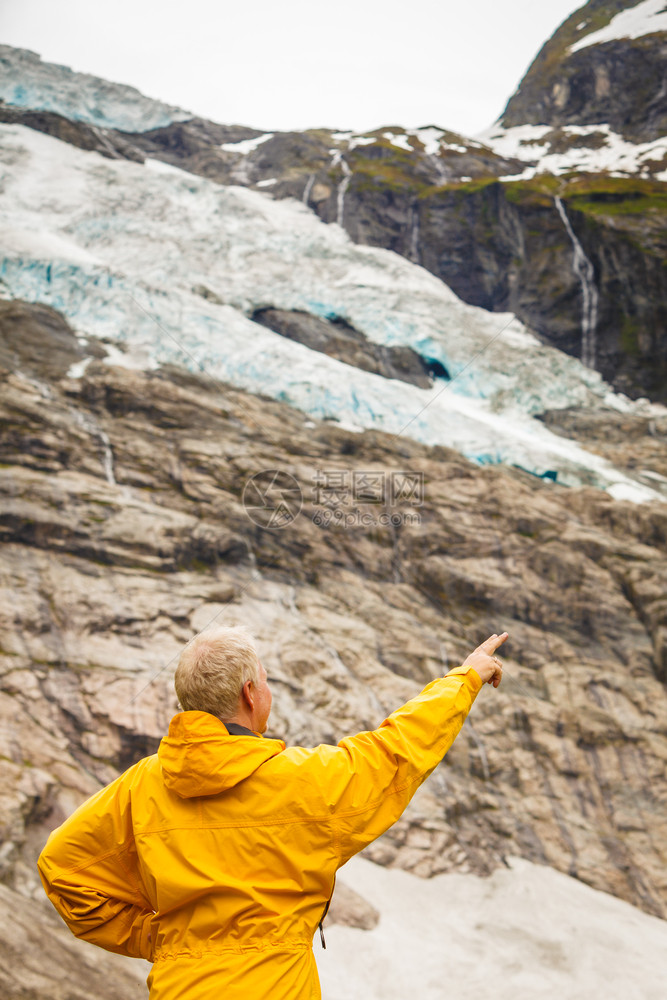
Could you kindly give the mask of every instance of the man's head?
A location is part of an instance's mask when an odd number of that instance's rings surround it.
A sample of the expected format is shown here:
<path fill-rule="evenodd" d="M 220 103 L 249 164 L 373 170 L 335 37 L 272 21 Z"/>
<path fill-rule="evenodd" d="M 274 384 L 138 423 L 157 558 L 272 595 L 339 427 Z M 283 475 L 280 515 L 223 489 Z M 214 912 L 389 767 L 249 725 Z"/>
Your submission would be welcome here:
<path fill-rule="evenodd" d="M 245 627 L 220 627 L 206 630 L 194 637 L 182 652 L 175 676 L 175 689 L 183 711 L 206 711 L 224 721 L 237 722 L 259 732 L 265 731 L 271 706 L 271 695 L 267 682 L 266 672 L 260 664 L 251 634 Z"/>

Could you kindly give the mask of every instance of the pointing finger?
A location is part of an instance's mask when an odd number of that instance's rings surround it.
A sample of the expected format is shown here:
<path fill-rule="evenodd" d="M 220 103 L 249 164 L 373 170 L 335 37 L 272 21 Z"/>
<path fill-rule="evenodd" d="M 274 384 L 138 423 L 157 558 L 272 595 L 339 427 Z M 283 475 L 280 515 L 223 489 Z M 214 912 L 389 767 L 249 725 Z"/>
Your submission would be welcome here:
<path fill-rule="evenodd" d="M 508 633 L 506 631 L 500 635 L 494 633 L 478 647 L 483 651 L 490 655 L 492 655 L 498 647 L 504 643 L 508 637 Z"/>

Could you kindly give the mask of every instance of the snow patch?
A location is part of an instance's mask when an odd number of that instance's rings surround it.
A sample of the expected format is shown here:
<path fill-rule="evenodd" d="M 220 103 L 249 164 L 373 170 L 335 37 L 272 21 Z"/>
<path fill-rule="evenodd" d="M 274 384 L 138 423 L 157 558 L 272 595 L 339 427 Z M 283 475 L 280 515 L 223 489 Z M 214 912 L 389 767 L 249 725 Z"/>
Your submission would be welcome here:
<path fill-rule="evenodd" d="M 493 995 L 494 1000 L 551 1000 L 556 997 L 578 1000 L 603 997 L 607 1000 L 663 1000 L 667 968 L 667 923 L 618 899 L 548 867 L 512 857 L 488 878 L 454 872 L 425 879 L 399 869 L 385 869 L 358 855 L 342 868 L 338 878 L 381 912 L 379 924 L 369 932 L 336 924 L 326 927 L 327 951 L 316 950 L 323 1000 L 400 1000 L 413 995 L 425 1000 L 476 1000 Z"/>
<path fill-rule="evenodd" d="M 552 126 L 544 125 L 522 125 L 507 129 L 496 122 L 491 128 L 475 137 L 502 157 L 524 159 L 534 159 L 536 154 L 532 147 L 543 145 L 544 136 L 553 130 Z"/>
<path fill-rule="evenodd" d="M 642 0 L 644 1 L 615 15 L 605 27 L 588 35 L 570 47 L 570 53 L 574 53 L 592 45 L 603 44 L 610 41 L 626 38 L 635 39 L 656 32 L 667 31 L 667 6 L 664 0 Z"/>
<path fill-rule="evenodd" d="M 388 140 L 391 144 L 408 152 L 412 153 L 414 150 L 406 134 L 398 134 L 387 131 L 383 133 L 383 137 Z"/>
<path fill-rule="evenodd" d="M 438 155 L 443 134 L 443 130 L 436 127 L 424 127 L 416 130 L 413 134 L 424 144 L 426 155 Z"/>
<path fill-rule="evenodd" d="M 255 151 L 260 145 L 273 138 L 274 133 L 267 133 L 254 138 L 221 144 L 220 148 L 224 151 L 238 153 L 242 155 L 247 155 Z"/>
<path fill-rule="evenodd" d="M 87 368 L 92 360 L 93 360 L 91 356 L 73 364 L 69 368 L 66 374 L 68 378 L 77 379 L 83 377 Z"/>
<path fill-rule="evenodd" d="M 555 129 L 551 126 L 539 125 L 523 125 L 505 129 L 497 124 L 479 137 L 499 156 L 527 161 L 531 164 L 521 173 L 500 178 L 504 180 L 530 179 L 539 173 L 549 173 L 557 175 L 575 170 L 592 173 L 607 172 L 619 175 L 637 175 L 661 179 L 661 174 L 651 174 L 651 161 L 661 161 L 667 153 L 667 135 L 649 142 L 635 144 L 627 141 L 606 124 L 595 124 L 587 126 L 566 126 L 561 129 L 562 134 L 575 140 L 571 148 L 561 153 L 551 153 L 546 138 Z M 593 133 L 601 139 L 600 148 L 591 148 L 585 145 L 576 145 L 576 140 L 581 139 L 584 143 Z"/>
<path fill-rule="evenodd" d="M 373 136 L 355 136 L 350 139 L 348 146 L 349 150 L 351 150 L 358 146 L 372 145 L 378 140 Z"/>
<path fill-rule="evenodd" d="M 124 368 L 130 370 L 146 371 L 155 370 L 160 366 L 151 356 L 150 351 L 140 345 L 134 348 L 129 344 L 126 350 L 121 350 L 113 344 L 107 341 L 104 346 L 107 353 L 105 357 L 101 359 L 103 364 L 113 367 Z"/>

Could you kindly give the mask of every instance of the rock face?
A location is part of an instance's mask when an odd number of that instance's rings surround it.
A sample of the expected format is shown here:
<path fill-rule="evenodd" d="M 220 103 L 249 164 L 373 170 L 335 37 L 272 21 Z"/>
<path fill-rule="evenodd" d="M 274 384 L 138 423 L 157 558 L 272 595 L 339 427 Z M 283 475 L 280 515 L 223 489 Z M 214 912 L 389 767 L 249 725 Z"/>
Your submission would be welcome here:
<path fill-rule="evenodd" d="M 344 926 L 357 928 L 363 930 L 372 930 L 379 923 L 380 913 L 375 907 L 354 890 L 339 879 L 336 884 L 335 892 L 325 919 L 326 925 L 338 924 Z"/>
<path fill-rule="evenodd" d="M 634 142 L 643 142 L 667 133 L 667 30 L 650 30 L 650 16 L 647 15 L 647 33 L 639 36 L 602 40 L 577 48 L 591 35 L 608 25 L 615 15 L 639 6 L 636 0 L 591 0 L 567 19 L 544 46 L 522 80 L 517 92 L 509 101 L 501 120 L 508 127 L 530 123 L 556 126 L 607 123 L 617 132 Z"/>
<path fill-rule="evenodd" d="M 430 388 L 433 384 L 431 375 L 449 379 L 449 373 L 440 362 L 425 359 L 409 347 L 388 347 L 374 344 L 347 322 L 339 318 L 326 320 L 304 312 L 275 309 L 262 309 L 254 312 L 251 319 L 273 330 L 310 348 L 337 358 L 346 363 L 381 375 L 387 378 L 398 379 L 423 388 Z"/>
<path fill-rule="evenodd" d="M 99 128 L 80 121 L 73 121 L 56 112 L 24 110 L 6 106 L 0 100 L 0 121 L 9 124 L 19 124 L 55 137 L 76 147 L 90 151 L 95 151 L 108 158 L 123 158 L 143 163 L 143 155 L 114 130 Z"/>
<path fill-rule="evenodd" d="M 357 167 L 354 153 L 349 157 L 351 174 L 345 193 L 345 227 L 356 242 L 385 246 L 421 264 L 446 282 L 462 300 L 490 310 L 512 311 L 553 346 L 582 358 L 582 314 L 584 306 L 581 283 L 574 269 L 574 247 L 554 202 L 559 193 L 576 236 L 591 263 L 598 300 L 595 367 L 618 390 L 659 400 L 667 400 L 667 277 L 663 263 L 667 249 L 667 235 L 664 224 L 667 201 L 663 183 L 587 175 L 562 181 L 544 175 L 531 180 L 465 182 L 428 190 L 407 179 L 390 185 L 380 178 L 371 182 Z M 314 206 L 324 221 L 336 221 L 333 192 L 327 201 Z M 639 287 L 632 275 L 641 275 Z"/>
<path fill-rule="evenodd" d="M 145 373 L 105 364 L 103 343 L 81 379 L 66 376 L 81 349 L 54 311 L 13 302 L 0 306 L 2 409 L 0 532 L 3 600 L 0 606 L 0 747 L 3 891 L 26 899 L 21 927 L 37 923 L 59 948 L 33 864 L 48 832 L 84 798 L 140 757 L 154 751 L 177 705 L 170 680 L 183 643 L 210 622 L 247 623 L 255 634 L 275 690 L 272 732 L 308 746 L 373 726 L 492 631 L 509 630 L 505 681 L 499 691 L 484 690 L 451 753 L 419 793 L 403 819 L 367 852 L 376 861 L 424 875 L 450 871 L 491 873 L 509 853 L 552 866 L 663 917 L 667 914 L 667 802 L 663 773 L 667 749 L 666 507 L 619 503 L 594 490 L 569 490 L 513 470 L 474 467 L 452 452 L 373 432 L 358 434 L 308 419 L 286 406 L 171 369 Z M 667 465 L 667 428 L 631 417 L 612 434 L 595 425 L 595 414 L 558 415 L 563 432 L 582 431 L 618 462 L 640 459 L 662 475 Z M 302 509 L 280 529 L 263 527 L 243 504 L 249 477 L 275 468 L 295 477 L 303 497 Z M 322 491 L 323 478 L 345 485 L 353 476 L 424 477 L 424 492 L 384 506 Z M 374 915 L 359 900 L 341 899 L 337 921 L 372 924 Z M 61 994 L 18 978 L 2 995 L 13 998 Z"/>
<path fill-rule="evenodd" d="M 20 1000 L 88 1000 L 93 996 L 102 1000 L 124 1000 L 129 996 L 145 995 L 145 980 L 150 968 L 148 963 L 105 952 L 75 939 L 54 912 L 46 910 L 41 901 L 32 900 L 0 883 L 0 913 L 3 929 L 2 962 L 0 966 L 0 990 L 3 997 Z"/>

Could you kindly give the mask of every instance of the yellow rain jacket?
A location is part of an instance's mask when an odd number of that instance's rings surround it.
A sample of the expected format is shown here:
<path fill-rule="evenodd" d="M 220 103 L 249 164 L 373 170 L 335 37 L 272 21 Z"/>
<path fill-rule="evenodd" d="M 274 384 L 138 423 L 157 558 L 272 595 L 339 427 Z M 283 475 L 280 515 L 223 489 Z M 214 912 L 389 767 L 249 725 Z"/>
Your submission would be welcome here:
<path fill-rule="evenodd" d="M 143 759 L 79 807 L 65 823 L 52 833 L 37 863 L 48 897 L 75 935 L 109 950 L 154 962 L 148 981 L 151 1000 L 313 1000 L 321 996 L 311 941 L 330 898 L 337 869 L 398 820 L 413 795 L 453 743 L 482 684 L 474 668 L 460 667 L 432 683 L 373 731 L 314 749 L 288 748 L 279 740 L 229 734 L 222 722 L 210 714 L 190 711 L 175 715 L 156 755 Z"/>

